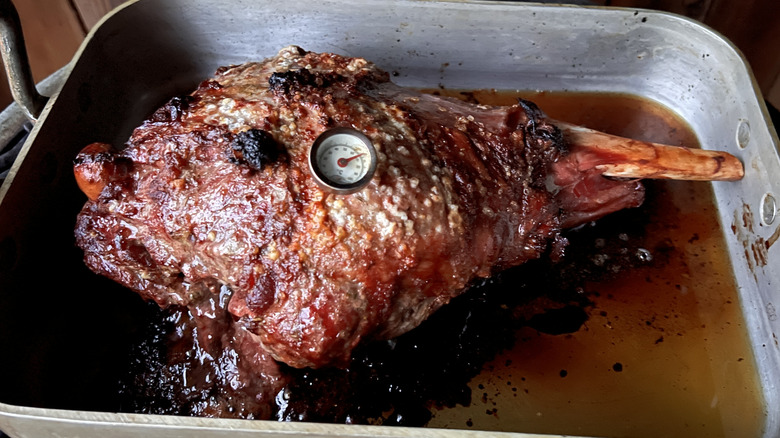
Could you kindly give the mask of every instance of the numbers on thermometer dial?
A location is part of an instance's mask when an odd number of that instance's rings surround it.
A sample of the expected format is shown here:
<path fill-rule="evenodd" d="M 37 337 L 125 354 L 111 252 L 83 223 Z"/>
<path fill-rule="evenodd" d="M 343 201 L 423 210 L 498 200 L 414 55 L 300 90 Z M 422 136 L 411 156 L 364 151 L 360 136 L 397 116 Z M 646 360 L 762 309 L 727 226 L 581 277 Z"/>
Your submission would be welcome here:
<path fill-rule="evenodd" d="M 376 169 L 376 152 L 373 145 L 368 137 L 356 130 L 348 128 L 334 128 L 320 135 L 311 147 L 309 162 L 314 178 L 320 186 L 329 191 L 340 194 L 348 194 L 365 187 L 370 181 Z"/>

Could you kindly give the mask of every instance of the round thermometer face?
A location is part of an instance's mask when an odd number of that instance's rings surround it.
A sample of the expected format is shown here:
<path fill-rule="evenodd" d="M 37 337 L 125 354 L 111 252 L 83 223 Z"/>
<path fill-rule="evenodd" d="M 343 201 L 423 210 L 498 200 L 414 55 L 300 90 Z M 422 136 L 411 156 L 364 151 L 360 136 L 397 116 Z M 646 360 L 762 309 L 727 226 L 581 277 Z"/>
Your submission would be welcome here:
<path fill-rule="evenodd" d="M 309 158 L 309 163 L 315 180 L 325 189 L 337 193 L 344 194 L 351 193 L 360 189 L 369 183 L 376 169 L 376 152 L 370 140 L 363 134 L 356 130 L 348 128 L 335 128 L 325 132 L 319 136 L 312 146 Z"/>

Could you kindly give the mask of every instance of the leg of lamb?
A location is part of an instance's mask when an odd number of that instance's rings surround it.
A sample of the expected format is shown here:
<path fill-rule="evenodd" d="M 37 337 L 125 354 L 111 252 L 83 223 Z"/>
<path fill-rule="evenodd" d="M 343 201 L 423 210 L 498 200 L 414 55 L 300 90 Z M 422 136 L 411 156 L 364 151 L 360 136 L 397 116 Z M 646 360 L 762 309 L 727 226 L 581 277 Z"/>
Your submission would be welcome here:
<path fill-rule="evenodd" d="M 413 328 L 477 279 L 545 254 L 558 255 L 566 245 L 560 231 L 642 202 L 644 191 L 637 177 L 690 177 L 696 179 L 739 179 L 742 165 L 729 154 L 661 146 L 615 138 L 551 121 L 527 100 L 506 108 L 478 105 L 403 89 L 389 81 L 389 75 L 364 59 L 308 52 L 290 46 L 266 61 L 221 68 L 214 78 L 205 81 L 190 95 L 172 99 L 139 127 L 122 149 L 98 142 L 87 147 L 75 159 L 75 176 L 88 199 L 78 218 L 75 234 L 89 268 L 121 283 L 162 306 L 190 306 L 205 314 L 203 303 L 219 294 L 234 319 L 233 333 L 241 332 L 241 343 L 297 368 L 343 363 L 362 340 L 395 337 Z M 351 194 L 334 194 L 322 189 L 313 179 L 308 164 L 308 151 L 321 133 L 340 126 L 363 132 L 376 147 L 376 172 L 367 186 Z M 682 168 L 667 174 L 673 163 L 668 154 L 684 156 Z"/>

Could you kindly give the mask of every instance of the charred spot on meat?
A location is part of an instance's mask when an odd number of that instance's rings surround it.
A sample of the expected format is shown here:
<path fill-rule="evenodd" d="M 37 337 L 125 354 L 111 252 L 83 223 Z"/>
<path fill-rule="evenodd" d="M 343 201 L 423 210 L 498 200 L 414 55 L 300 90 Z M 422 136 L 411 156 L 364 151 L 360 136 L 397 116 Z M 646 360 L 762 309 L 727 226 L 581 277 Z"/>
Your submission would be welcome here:
<path fill-rule="evenodd" d="M 566 145 L 561 131 L 547 120 L 543 113 L 536 104 L 524 99 L 518 99 L 518 106 L 523 109 L 527 116 L 524 124 L 518 123 L 517 128 L 525 131 L 524 142 L 526 152 L 534 151 L 534 153 L 528 153 L 526 159 L 532 162 L 533 173 L 530 180 L 538 183 L 545 178 L 548 172 L 548 163 L 555 159 L 555 154 L 566 153 Z"/>
<path fill-rule="evenodd" d="M 172 122 L 178 120 L 181 116 L 189 107 L 189 103 L 193 100 L 192 96 L 181 96 L 173 98 L 166 104 L 151 115 L 151 120 L 155 122 Z"/>
<path fill-rule="evenodd" d="M 307 69 L 300 69 L 290 71 L 273 73 L 269 78 L 268 82 L 270 90 L 276 93 L 283 94 L 291 94 L 292 91 L 299 90 L 305 87 L 320 88 L 328 86 L 328 84 L 339 79 L 336 75 L 329 75 L 321 73 L 314 73 Z"/>
<path fill-rule="evenodd" d="M 260 170 L 266 164 L 272 163 L 279 159 L 281 151 L 279 147 L 273 138 L 268 132 L 256 129 L 250 129 L 241 132 L 234 137 L 231 142 L 232 151 L 228 152 L 228 159 L 232 162 L 239 165 L 245 165 L 254 170 Z"/>
<path fill-rule="evenodd" d="M 90 269 L 114 279 L 164 307 L 177 305 L 206 316 L 217 293 L 224 294 L 232 323 L 228 330 L 241 357 L 261 369 L 273 369 L 275 360 L 297 368 L 347 364 L 354 349 L 368 341 L 394 338 L 411 330 L 478 280 L 552 252 L 560 254 L 565 244 L 560 231 L 641 203 L 645 192 L 636 179 L 606 179 L 603 174 L 635 170 L 634 150 L 593 148 L 583 141 L 587 134 L 547 119 L 536 106 L 526 101 L 507 107 L 479 105 L 405 89 L 390 82 L 389 75 L 367 60 L 289 47 L 265 61 L 221 68 L 215 77 L 202 83 L 188 98 L 173 100 L 134 131 L 124 148 L 99 161 L 87 159 L 94 151 L 88 147 L 74 169 L 78 181 L 88 180 L 88 200 L 77 219 L 76 238 Z M 377 150 L 377 171 L 367 187 L 346 196 L 324 192 L 309 173 L 308 151 L 319 134 L 339 126 L 358 130 L 369 138 Z M 695 165 L 675 170 L 677 176 L 691 168 L 708 170 L 712 155 L 685 151 Z M 734 169 L 732 156 L 716 170 Z M 656 151 L 656 146 L 634 141 L 643 150 Z M 715 178 L 734 178 L 735 173 L 706 175 Z M 663 162 L 652 173 L 661 176 Z"/>

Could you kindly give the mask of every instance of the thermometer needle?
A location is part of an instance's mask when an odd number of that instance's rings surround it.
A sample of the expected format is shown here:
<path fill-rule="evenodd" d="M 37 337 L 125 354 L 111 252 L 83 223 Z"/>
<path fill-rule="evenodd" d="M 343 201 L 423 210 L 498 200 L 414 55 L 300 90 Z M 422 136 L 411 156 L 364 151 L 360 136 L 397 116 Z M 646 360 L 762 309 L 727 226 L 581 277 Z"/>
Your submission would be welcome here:
<path fill-rule="evenodd" d="M 364 155 L 366 154 L 362 153 L 348 158 L 341 158 L 337 160 L 337 163 L 339 167 L 346 167 L 349 163 L 351 161 Z"/>

